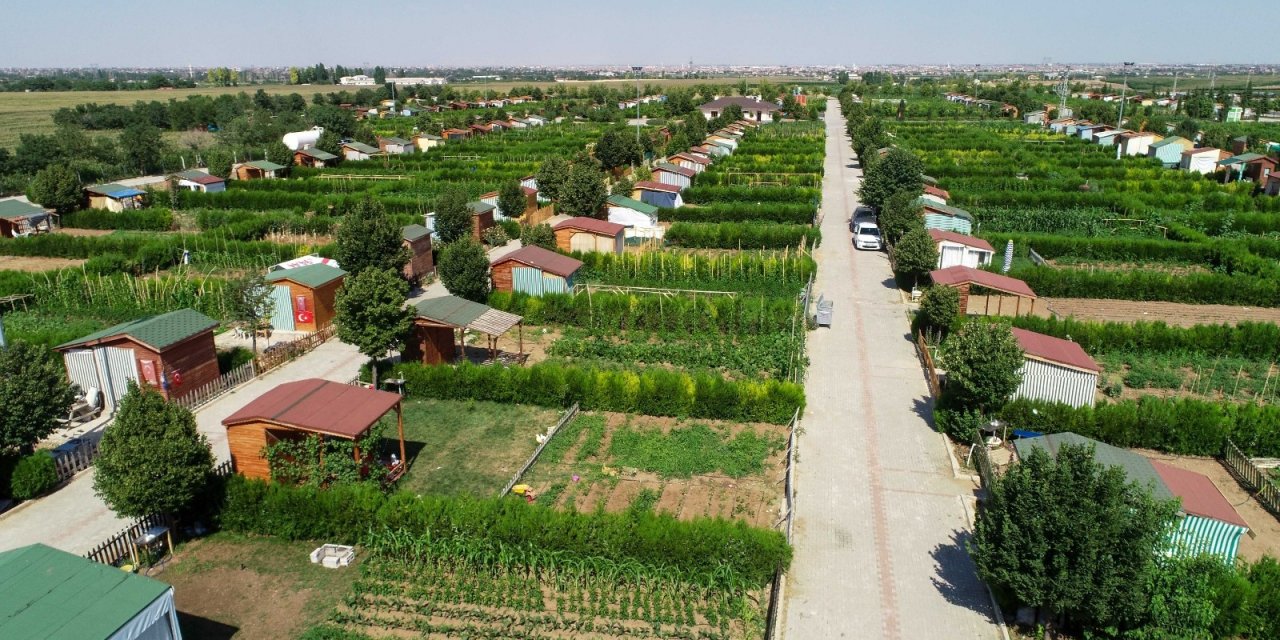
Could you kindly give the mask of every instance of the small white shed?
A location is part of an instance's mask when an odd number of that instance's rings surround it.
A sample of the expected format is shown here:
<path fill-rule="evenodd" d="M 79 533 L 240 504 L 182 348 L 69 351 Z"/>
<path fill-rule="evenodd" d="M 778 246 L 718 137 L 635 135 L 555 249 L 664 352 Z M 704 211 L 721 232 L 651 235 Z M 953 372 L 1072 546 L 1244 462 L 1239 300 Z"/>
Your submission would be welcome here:
<path fill-rule="evenodd" d="M 1077 343 L 1019 328 L 1011 328 L 1012 333 L 1024 352 L 1024 364 L 1019 371 L 1022 381 L 1012 397 L 1063 403 L 1074 407 L 1093 406 L 1101 368 Z"/>

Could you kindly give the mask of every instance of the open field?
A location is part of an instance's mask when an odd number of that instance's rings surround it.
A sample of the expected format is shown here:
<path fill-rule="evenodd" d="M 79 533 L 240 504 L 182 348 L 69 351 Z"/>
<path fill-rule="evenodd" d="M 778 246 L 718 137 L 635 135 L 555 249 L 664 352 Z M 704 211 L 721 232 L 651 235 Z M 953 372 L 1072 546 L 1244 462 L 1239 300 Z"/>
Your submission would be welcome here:
<path fill-rule="evenodd" d="M 1063 298 L 1045 298 L 1049 308 L 1056 316 L 1099 321 L 1132 322 L 1140 320 L 1149 321 L 1161 321 L 1174 326 L 1188 327 L 1200 324 L 1236 323 L 1247 320 L 1280 323 L 1280 309 L 1222 305 L 1189 304 L 1155 301 L 1137 301 L 1106 299 Z"/>
<path fill-rule="evenodd" d="M 0 270 L 6 270 L 28 272 L 40 272 L 70 267 L 78 267 L 86 261 L 79 259 L 69 259 L 50 257 L 34 257 L 0 256 Z"/>

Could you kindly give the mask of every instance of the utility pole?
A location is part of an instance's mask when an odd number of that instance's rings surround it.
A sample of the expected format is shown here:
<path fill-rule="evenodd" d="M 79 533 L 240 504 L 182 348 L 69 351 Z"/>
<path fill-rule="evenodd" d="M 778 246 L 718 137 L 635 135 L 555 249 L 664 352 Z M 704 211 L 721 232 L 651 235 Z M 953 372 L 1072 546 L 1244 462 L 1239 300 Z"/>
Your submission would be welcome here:
<path fill-rule="evenodd" d="M 1116 129 L 1120 129 L 1123 121 L 1127 91 L 1127 74 L 1129 67 L 1134 66 L 1136 62 L 1123 62 L 1123 83 L 1121 100 Z"/>
<path fill-rule="evenodd" d="M 640 121 L 641 115 L 640 101 L 641 95 L 641 80 L 640 73 L 644 66 L 632 66 L 631 68 L 635 76 L 636 84 L 636 107 L 637 111 L 636 134 L 636 141 L 638 148 L 640 145 L 640 129 L 641 125 Z"/>

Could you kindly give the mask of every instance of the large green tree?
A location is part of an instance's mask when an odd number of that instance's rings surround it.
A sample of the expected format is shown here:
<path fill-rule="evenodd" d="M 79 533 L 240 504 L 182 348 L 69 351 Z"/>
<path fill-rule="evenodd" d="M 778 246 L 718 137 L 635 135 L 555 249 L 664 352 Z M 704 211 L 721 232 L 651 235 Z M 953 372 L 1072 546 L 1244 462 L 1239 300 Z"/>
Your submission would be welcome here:
<path fill-rule="evenodd" d="M 65 370 L 60 358 L 50 349 L 20 341 L 14 341 L 5 348 L 0 348 L 0 456 L 7 451 L 29 453 L 35 443 L 52 433 L 58 426 L 58 419 L 67 417 L 75 396 L 74 389 L 65 381 Z"/>
<path fill-rule="evenodd" d="M 1143 606 L 1143 583 L 1178 508 L 1176 501 L 1156 501 L 1147 487 L 1131 483 L 1123 469 L 1098 463 L 1090 446 L 1062 445 L 1054 458 L 1038 447 L 994 481 L 983 509 L 979 511 L 970 550 L 982 579 L 998 592 L 1023 605 L 1046 611 L 1054 624 L 1068 621 L 1097 628 L 1115 625 L 1134 618 Z"/>
<path fill-rule="evenodd" d="M 528 201 L 522 186 L 518 180 L 511 180 L 504 184 L 499 191 L 497 204 L 499 209 L 506 218 L 518 219 L 524 214 Z"/>
<path fill-rule="evenodd" d="M 490 289 L 489 260 L 482 246 L 469 237 L 448 245 L 442 250 L 437 268 L 437 273 L 446 289 L 453 295 L 477 302 L 483 302 L 487 299 Z"/>
<path fill-rule="evenodd" d="M 921 227 L 905 233 L 892 247 L 891 256 L 894 274 L 900 286 L 906 288 L 919 285 L 928 277 L 928 273 L 936 268 L 938 257 L 936 245 L 926 230 Z"/>
<path fill-rule="evenodd" d="M 865 170 L 862 184 L 858 194 L 862 202 L 879 210 L 893 194 L 904 191 L 917 196 L 923 191 L 923 165 L 915 154 L 905 149 L 893 148 L 885 156 L 870 163 Z"/>
<path fill-rule="evenodd" d="M 908 191 L 899 191 L 888 198 L 877 217 L 877 223 L 886 240 L 890 245 L 894 245 L 907 233 L 924 227 L 922 214 L 923 208 L 917 201 L 919 195 Z"/>
<path fill-rule="evenodd" d="M 104 432 L 100 445 L 100 454 L 95 463 L 94 490 L 117 515 L 128 518 L 137 518 L 156 513 L 181 514 L 205 489 L 212 474 L 213 458 L 207 439 L 198 432 L 194 415 L 185 407 L 166 401 L 158 392 L 142 389 L 130 381 L 126 394 L 121 400 L 112 426 Z"/>
<path fill-rule="evenodd" d="M 557 249 L 554 231 L 549 224 L 544 223 L 535 225 L 526 225 L 522 228 L 520 238 L 523 246 L 538 246 L 548 250 L 554 251 Z"/>
<path fill-rule="evenodd" d="M 81 185 L 75 171 L 65 164 L 53 164 L 37 172 L 25 191 L 29 200 L 44 207 L 53 209 L 60 214 L 70 213 L 80 207 L 81 199 Z"/>
<path fill-rule="evenodd" d="M 642 160 L 642 151 L 633 134 L 628 135 L 615 129 L 609 129 L 602 134 L 595 147 L 595 156 L 606 170 L 637 164 Z"/>
<path fill-rule="evenodd" d="M 602 218 L 607 215 L 604 208 L 608 195 L 605 185 L 603 172 L 591 162 L 575 162 L 571 169 L 561 198 L 559 212 L 569 215 Z"/>
<path fill-rule="evenodd" d="M 337 231 L 335 241 L 335 256 L 342 268 L 353 275 L 368 270 L 384 270 L 401 271 L 410 258 L 410 253 L 403 243 L 401 227 L 387 213 L 383 205 L 370 197 L 366 197 L 347 208 L 342 217 L 342 221 Z"/>
<path fill-rule="evenodd" d="M 988 413 L 1003 406 L 1021 382 L 1019 370 L 1023 363 L 1023 352 L 1008 326 L 1002 323 L 973 321 L 966 323 L 943 343 L 940 352 L 940 359 L 947 372 L 947 385 L 944 391 L 944 403 L 950 408 L 976 411 Z"/>
<path fill-rule="evenodd" d="M 927 288 L 921 297 L 919 310 L 914 322 L 916 331 L 924 331 L 936 334 L 944 334 L 950 331 L 958 322 L 960 318 L 959 312 L 960 294 L 956 288 L 939 285 L 934 285 Z"/>
<path fill-rule="evenodd" d="M 435 222 L 434 229 L 443 244 L 451 243 L 467 237 L 471 237 L 473 213 L 468 205 L 467 191 L 458 185 L 449 185 L 437 199 L 435 209 Z"/>
<path fill-rule="evenodd" d="M 405 305 L 409 289 L 407 283 L 395 269 L 367 269 L 347 278 L 335 299 L 337 334 L 340 340 L 357 347 L 362 354 L 370 358 L 372 381 L 375 388 L 378 384 L 378 360 L 401 345 L 410 328 L 412 313 Z"/>
<path fill-rule="evenodd" d="M 165 146 L 159 129 L 149 124 L 137 123 L 127 127 L 120 135 L 119 142 L 122 156 L 130 169 L 142 175 L 158 172 L 161 168 L 161 160 Z"/>
<path fill-rule="evenodd" d="M 564 190 L 569 179 L 570 168 L 568 162 L 558 156 L 551 156 L 542 163 L 535 176 L 539 191 L 552 202 L 559 203 L 563 195 Z"/>

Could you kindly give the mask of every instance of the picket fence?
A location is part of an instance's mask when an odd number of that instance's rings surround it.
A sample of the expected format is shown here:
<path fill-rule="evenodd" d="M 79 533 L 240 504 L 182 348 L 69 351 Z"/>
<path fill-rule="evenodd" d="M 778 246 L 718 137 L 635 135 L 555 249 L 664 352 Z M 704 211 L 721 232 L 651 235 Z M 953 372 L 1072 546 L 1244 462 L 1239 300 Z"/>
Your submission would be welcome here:
<path fill-rule="evenodd" d="M 222 375 L 218 378 L 194 390 L 172 400 L 176 404 L 183 406 L 193 411 L 197 408 L 243 384 L 257 376 L 254 361 L 249 361 Z"/>

